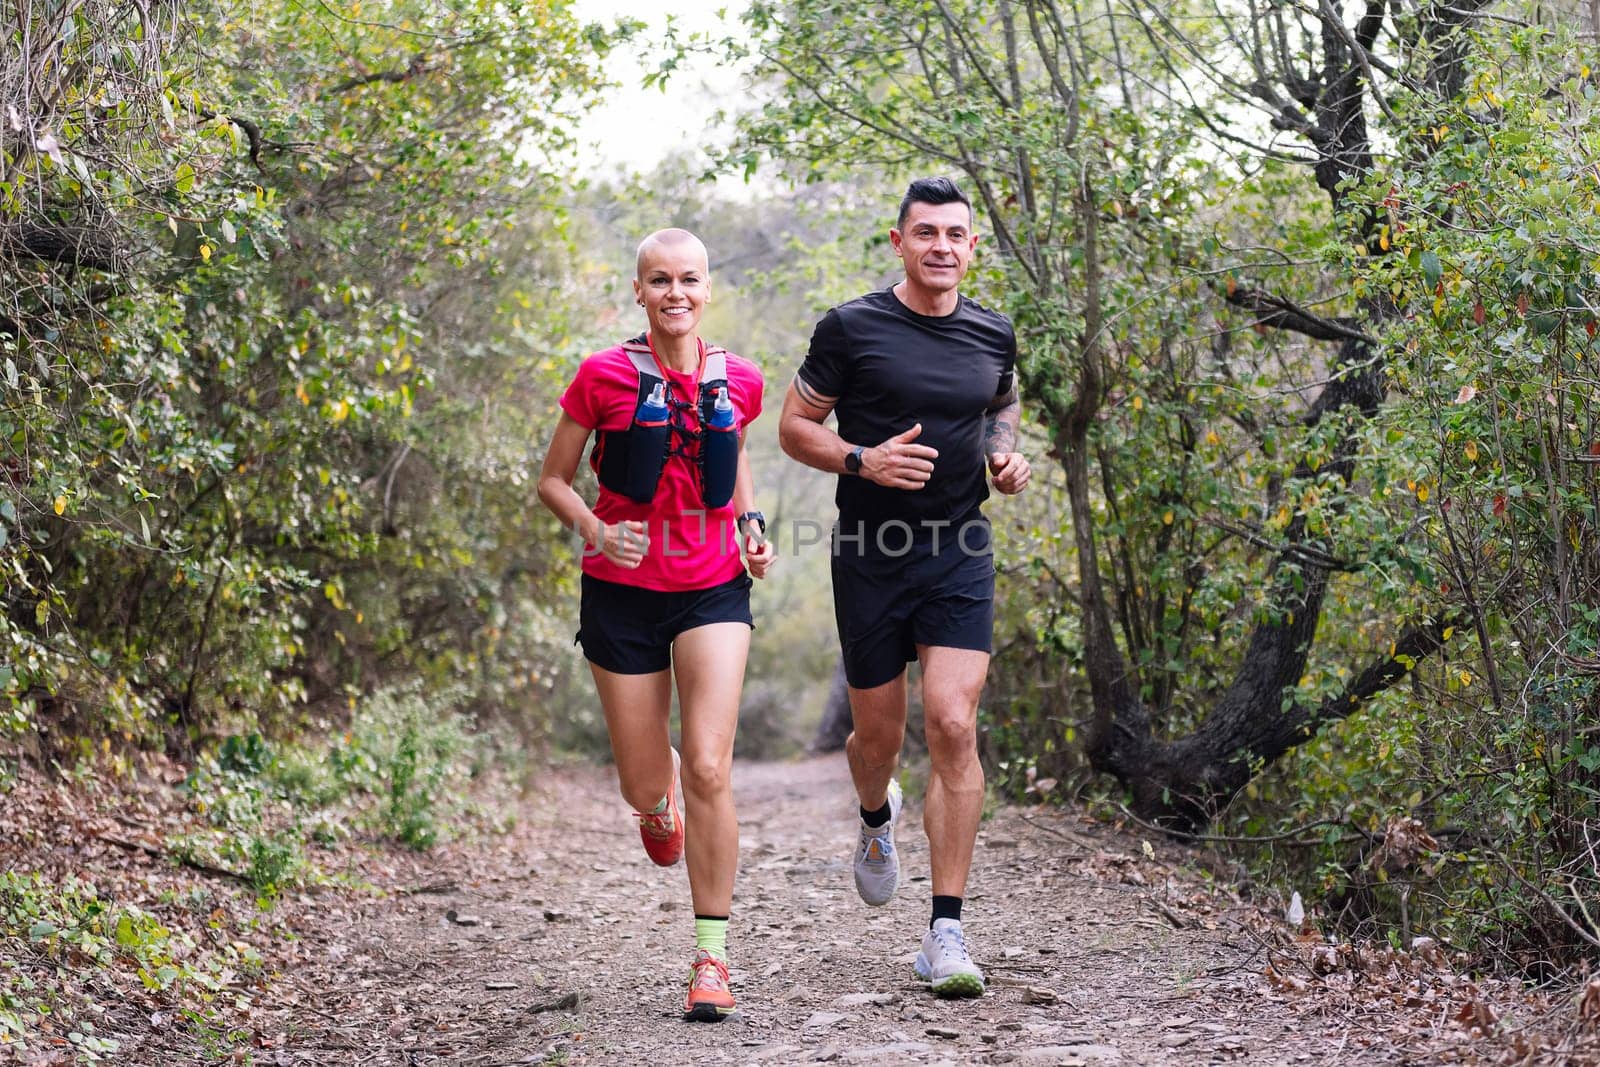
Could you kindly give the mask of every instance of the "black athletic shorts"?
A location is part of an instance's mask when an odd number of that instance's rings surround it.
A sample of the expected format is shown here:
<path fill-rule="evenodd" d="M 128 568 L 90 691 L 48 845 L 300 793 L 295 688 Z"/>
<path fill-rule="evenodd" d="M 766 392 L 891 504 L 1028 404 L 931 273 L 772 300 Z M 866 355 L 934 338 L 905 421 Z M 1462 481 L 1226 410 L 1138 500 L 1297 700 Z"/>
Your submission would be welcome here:
<path fill-rule="evenodd" d="M 887 531 L 881 538 L 869 534 L 854 545 L 836 529 L 832 557 L 832 576 L 836 619 L 847 681 L 854 688 L 872 688 L 894 680 L 917 656 L 916 645 L 992 651 L 995 572 L 988 522 L 980 518 L 941 530 L 936 545 L 921 535 L 909 538 Z"/>
<path fill-rule="evenodd" d="M 744 572 L 720 585 L 699 590 L 664 592 L 594 578 L 586 574 L 581 576 L 580 627 L 577 637 L 586 658 L 601 669 L 619 674 L 650 674 L 670 668 L 672 643 L 679 634 L 702 625 L 723 622 L 741 622 L 754 628 L 749 598 L 753 580 Z"/>

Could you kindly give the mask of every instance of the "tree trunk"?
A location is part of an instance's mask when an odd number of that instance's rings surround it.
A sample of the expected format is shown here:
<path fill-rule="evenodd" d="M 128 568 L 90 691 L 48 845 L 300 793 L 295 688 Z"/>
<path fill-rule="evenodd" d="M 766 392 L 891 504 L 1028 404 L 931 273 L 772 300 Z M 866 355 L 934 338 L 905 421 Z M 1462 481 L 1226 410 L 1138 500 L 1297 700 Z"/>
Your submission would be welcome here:
<path fill-rule="evenodd" d="M 1117 388 L 1116 315 L 1101 302 L 1118 270 L 1103 263 L 1116 254 L 1099 231 L 1119 202 L 1118 174 L 1104 173 L 1103 129 L 1079 143 L 1082 96 L 1112 82 L 1095 80 L 1080 6 L 1052 0 L 998 0 L 993 27 L 1001 47 L 977 46 L 967 21 L 942 4 L 913 16 L 885 15 L 903 49 L 836 41 L 846 60 L 808 53 L 803 35 L 790 43 L 816 61 L 813 70 L 775 59 L 798 95 L 814 97 L 823 107 L 796 110 L 798 124 L 811 127 L 817 114 L 840 115 L 916 158 L 963 172 L 984 211 L 1011 281 L 1027 289 L 1017 321 L 1029 341 L 1018 365 L 1024 396 L 1035 406 L 1064 472 L 1079 582 L 1083 661 L 1094 707 L 1083 738 L 1090 765 L 1128 787 L 1137 813 L 1184 833 L 1203 825 L 1262 768 L 1403 677 L 1419 659 L 1438 649 L 1453 619 L 1420 619 L 1398 626 L 1394 646 L 1353 667 L 1346 690 L 1317 704 L 1297 698 L 1331 577 L 1343 566 L 1326 539 L 1295 517 L 1275 537 L 1259 582 L 1264 605 L 1223 689 L 1189 736 L 1168 739 L 1159 730 L 1166 695 L 1142 696 L 1135 663 L 1146 637 L 1128 626 L 1119 646 L 1117 602 L 1139 579 L 1102 565 L 1112 554 L 1097 506 L 1110 493 L 1095 481 L 1095 427 L 1108 417 L 1108 391 Z M 1214 71 L 1233 101 L 1257 101 L 1276 130 L 1297 135 L 1314 179 L 1357 255 L 1386 256 L 1388 208 L 1359 181 L 1375 168 L 1367 111 L 1374 72 L 1399 77 L 1373 50 L 1388 23 L 1393 34 L 1423 34 L 1436 51 L 1427 83 L 1446 93 L 1461 83 L 1461 30 L 1486 0 L 1464 0 L 1404 14 L 1379 0 L 1356 0 L 1352 5 L 1268 5 L 1218 17 L 1238 55 Z M 1274 491 L 1291 500 L 1330 470 L 1350 483 L 1363 426 L 1384 400 L 1383 328 L 1396 311 L 1385 298 L 1362 299 L 1349 315 L 1333 317 L 1252 288 L 1231 286 L 1226 299 L 1262 329 L 1286 330 L 1330 345 L 1330 379 L 1303 417 L 1307 427 L 1326 426 L 1335 444 L 1332 462 L 1312 471 L 1304 462 L 1273 475 Z M 934 106 L 915 112 L 883 108 L 849 88 L 849 70 L 916 80 Z M 975 99 L 997 118 L 993 123 L 906 125 L 907 115 L 964 110 Z M 1185 32 L 1163 4 L 1132 5 L 1152 39 Z M 1055 107 L 1021 120 L 1024 89 L 1047 86 Z M 1229 141 L 1226 121 L 1196 109 L 1195 118 Z M 1183 54 L 1200 58 L 1204 43 L 1185 39 Z M 793 131 L 784 129 L 776 143 L 789 150 Z M 1396 124 L 1386 96 L 1375 103 Z M 1124 79 L 1125 107 L 1138 106 Z M 1082 296 L 1081 325 L 1069 314 Z"/>
<path fill-rule="evenodd" d="M 821 720 L 809 748 L 812 753 L 830 753 L 843 750 L 846 740 L 853 728 L 853 719 L 849 700 L 842 656 L 836 664 Z"/>
<path fill-rule="evenodd" d="M 1182 739 L 1158 740 L 1149 710 L 1128 681 L 1134 676 L 1113 634 L 1111 613 L 1099 570 L 1088 458 L 1089 434 L 1104 398 L 1100 344 L 1100 253 L 1093 190 L 1086 184 L 1079 210 L 1085 294 L 1084 330 L 1078 345 L 1076 396 L 1059 418 L 1055 446 L 1065 470 L 1081 579 L 1085 662 L 1095 706 L 1085 744 L 1092 767 L 1117 778 L 1130 792 L 1135 813 L 1182 834 L 1205 824 L 1264 767 L 1405 676 L 1417 660 L 1441 648 L 1444 632 L 1462 620 L 1448 618 L 1425 619 L 1402 633 L 1391 650 L 1363 669 L 1343 692 L 1311 707 L 1291 699 L 1306 666 L 1331 575 L 1340 564 L 1298 516 L 1290 522 L 1267 572 L 1267 615 L 1256 625 L 1230 685 L 1197 728 Z M 1365 298 L 1354 317 L 1334 320 L 1252 290 L 1238 289 L 1228 302 L 1254 314 L 1257 324 L 1340 344 L 1333 376 L 1304 417 L 1309 427 L 1330 419 L 1346 429 L 1329 470 L 1349 481 L 1354 472 L 1359 425 L 1376 413 L 1385 396 L 1384 358 L 1375 327 L 1394 313 L 1386 299 Z M 1370 0 L 1354 33 L 1332 25 L 1339 13 L 1325 14 L 1324 73 L 1303 120 L 1318 157 L 1313 171 L 1336 213 L 1348 210 L 1349 177 L 1371 171 L 1372 157 L 1364 109 L 1366 55 L 1385 17 L 1381 2 Z M 1377 255 L 1378 212 L 1366 205 L 1354 214 L 1354 237 Z M 1318 475 L 1301 461 L 1286 480 L 1286 496 L 1295 496 L 1294 485 Z"/>

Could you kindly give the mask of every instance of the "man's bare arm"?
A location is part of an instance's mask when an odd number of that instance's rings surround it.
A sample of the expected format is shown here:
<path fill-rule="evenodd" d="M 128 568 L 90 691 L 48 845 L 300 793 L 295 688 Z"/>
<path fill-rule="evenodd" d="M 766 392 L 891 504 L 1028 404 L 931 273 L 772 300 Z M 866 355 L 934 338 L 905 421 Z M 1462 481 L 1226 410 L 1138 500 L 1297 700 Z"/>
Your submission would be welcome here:
<path fill-rule="evenodd" d="M 847 441 L 823 424 L 839 398 L 819 394 L 797 373 L 785 397 L 779 425 L 780 446 L 791 458 L 817 469 L 836 474 L 847 474 L 845 460 L 859 445 Z M 860 476 L 885 487 L 916 490 L 925 486 L 931 477 L 938 450 L 914 443 L 922 428 L 919 423 L 875 446 L 862 446 Z"/>
<path fill-rule="evenodd" d="M 854 448 L 824 423 L 839 398 L 822 395 L 811 387 L 797 374 L 793 379 L 785 396 L 779 423 L 779 442 L 784 452 L 798 462 L 833 474 L 845 472 L 844 459 Z"/>
<path fill-rule="evenodd" d="M 1019 394 L 1014 384 L 1010 389 L 994 398 L 985 412 L 985 453 L 990 456 L 1016 452 L 1021 411 Z"/>
<path fill-rule="evenodd" d="M 1017 391 L 1014 385 L 994 398 L 985 414 L 985 444 L 992 484 L 997 491 L 1009 495 L 1020 492 L 1028 483 L 1031 477 L 1031 467 L 1026 457 L 1017 450 L 1021 407 Z"/>

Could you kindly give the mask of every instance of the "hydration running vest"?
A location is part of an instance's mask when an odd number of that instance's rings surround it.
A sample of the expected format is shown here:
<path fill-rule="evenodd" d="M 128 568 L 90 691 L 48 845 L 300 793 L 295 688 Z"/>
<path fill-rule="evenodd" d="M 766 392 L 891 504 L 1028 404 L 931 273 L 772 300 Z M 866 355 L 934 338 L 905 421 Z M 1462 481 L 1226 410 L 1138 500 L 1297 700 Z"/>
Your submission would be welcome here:
<path fill-rule="evenodd" d="M 698 396 L 693 403 L 677 400 L 642 335 L 621 345 L 638 373 L 637 396 L 632 423 L 625 431 L 598 431 L 590 460 L 601 484 L 637 503 L 647 504 L 653 501 L 666 460 L 674 455 L 694 458 L 704 504 L 708 510 L 724 507 L 731 500 L 736 476 L 739 446 L 738 431 L 727 379 L 727 350 L 707 345 Z M 697 454 L 685 446 L 699 441 Z M 696 418 L 687 417 L 694 408 Z"/>

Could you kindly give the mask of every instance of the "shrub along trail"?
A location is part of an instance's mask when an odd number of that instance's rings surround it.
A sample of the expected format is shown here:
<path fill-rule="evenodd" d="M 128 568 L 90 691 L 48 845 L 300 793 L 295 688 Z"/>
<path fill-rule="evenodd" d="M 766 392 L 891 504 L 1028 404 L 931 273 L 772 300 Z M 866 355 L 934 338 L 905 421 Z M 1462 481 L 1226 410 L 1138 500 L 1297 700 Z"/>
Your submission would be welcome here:
<path fill-rule="evenodd" d="M 273 1064 L 620 1064 L 848 1062 L 1089 1064 L 1534 1062 L 1578 1055 L 1570 1035 L 1537 1037 L 1529 1026 L 1542 1002 L 1460 977 L 1441 953 L 1357 952 L 1302 935 L 1195 872 L 1192 853 L 1040 809 L 1004 808 L 983 825 L 968 908 L 968 934 L 991 985 L 982 1001 L 938 1002 L 916 982 L 910 966 L 925 923 L 927 854 L 915 800 L 899 839 L 909 880 L 889 907 L 869 910 L 855 898 L 848 863 L 855 808 L 841 756 L 784 764 L 736 764 L 744 855 L 729 940 L 740 1013 L 720 1026 L 686 1024 L 678 1018 L 693 925 L 682 868 L 663 871 L 648 864 L 607 773 L 590 769 L 561 771 L 522 806 L 522 824 L 510 837 L 472 849 L 443 849 L 402 893 L 304 929 L 298 963 L 256 1004 L 254 1062 Z"/>

